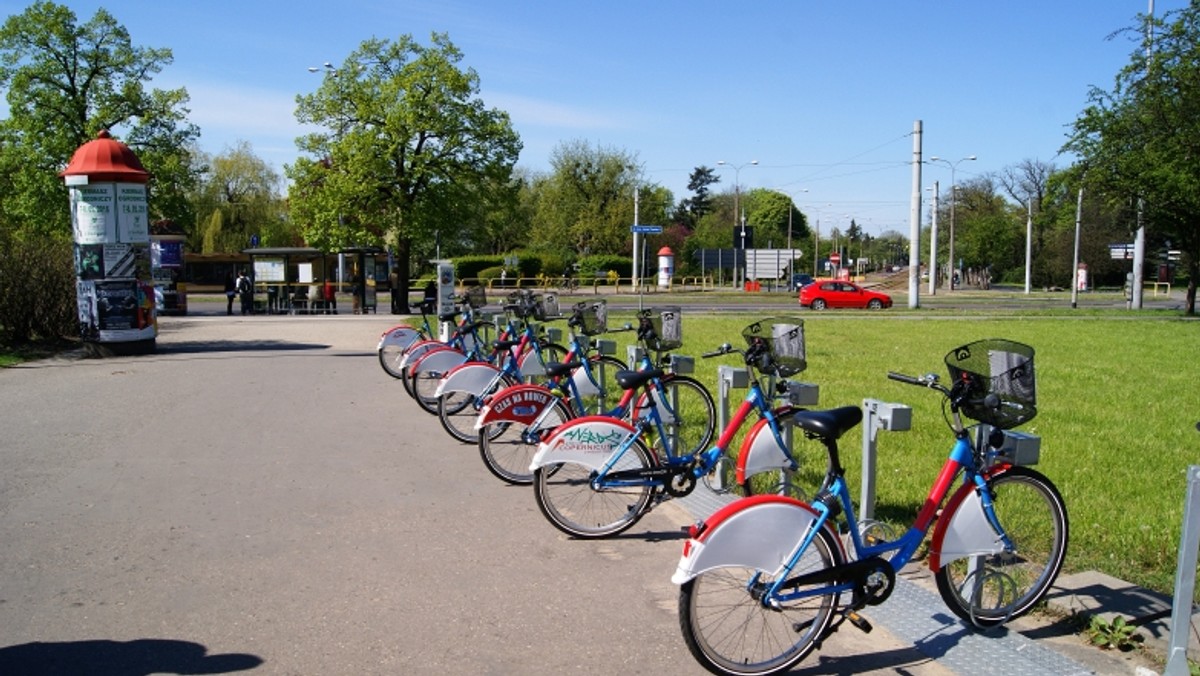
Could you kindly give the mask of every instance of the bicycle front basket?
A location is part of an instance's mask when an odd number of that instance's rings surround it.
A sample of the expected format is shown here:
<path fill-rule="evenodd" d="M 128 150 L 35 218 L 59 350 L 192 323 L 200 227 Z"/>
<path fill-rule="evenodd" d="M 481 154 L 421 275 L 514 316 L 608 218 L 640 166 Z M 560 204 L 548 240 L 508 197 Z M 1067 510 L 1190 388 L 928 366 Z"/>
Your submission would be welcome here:
<path fill-rule="evenodd" d="M 680 307 L 676 306 L 651 308 L 647 311 L 651 329 L 645 337 L 647 347 L 654 351 L 660 352 L 677 349 L 682 346 L 682 328 Z"/>
<path fill-rule="evenodd" d="M 970 383 L 970 393 L 966 403 L 959 409 L 965 417 L 1003 429 L 1008 429 L 1032 420 L 1036 415 L 1036 395 L 1033 347 L 1005 339 L 986 339 L 964 345 L 948 353 L 945 359 L 952 382 L 965 381 Z"/>
<path fill-rule="evenodd" d="M 759 370 L 786 378 L 805 370 L 807 366 L 803 325 L 803 320 L 783 318 L 772 318 L 759 321 L 747 327 L 741 332 L 749 347 L 761 342 L 766 349 L 765 360 L 760 362 Z"/>
<path fill-rule="evenodd" d="M 534 314 L 535 318 L 539 321 L 544 321 L 561 317 L 561 313 L 557 295 L 553 293 L 547 293 L 537 298 Z"/>
<path fill-rule="evenodd" d="M 604 299 L 592 301 L 583 301 L 575 305 L 575 316 L 578 320 L 576 325 L 580 333 L 586 336 L 593 336 L 602 334 L 607 331 L 606 318 L 607 320 L 606 303 Z"/>
<path fill-rule="evenodd" d="M 480 286 L 472 286 L 466 290 L 466 302 L 472 309 L 479 309 L 487 304 L 486 291 L 484 287 Z"/>

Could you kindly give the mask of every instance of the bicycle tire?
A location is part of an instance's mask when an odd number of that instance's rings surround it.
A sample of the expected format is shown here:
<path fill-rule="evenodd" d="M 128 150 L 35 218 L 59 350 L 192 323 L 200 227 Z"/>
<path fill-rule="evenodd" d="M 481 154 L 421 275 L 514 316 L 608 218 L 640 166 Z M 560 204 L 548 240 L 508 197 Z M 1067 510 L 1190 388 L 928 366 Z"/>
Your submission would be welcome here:
<path fill-rule="evenodd" d="M 785 603 L 776 608 L 763 605 L 758 592 L 773 581 L 764 573 L 745 567 L 723 567 L 705 571 L 681 585 L 678 603 L 678 617 L 685 642 L 694 658 L 711 673 L 741 676 L 765 676 L 786 671 L 808 656 L 826 635 L 837 608 L 837 595 L 831 592 Z M 839 551 L 827 529 L 821 529 L 802 556 L 792 574 L 801 574 L 831 567 L 840 564 Z M 759 580 L 750 583 L 756 574 Z M 785 587 L 786 592 L 796 591 Z"/>
<path fill-rule="evenodd" d="M 378 351 L 378 358 L 382 369 L 393 378 L 402 379 L 403 377 L 399 364 L 407 350 L 416 344 L 428 338 L 421 329 L 415 329 L 416 337 L 411 343 L 404 345 L 396 343 L 385 342 Z"/>
<path fill-rule="evenodd" d="M 1032 469 L 1017 466 L 990 478 L 986 484 L 993 497 L 997 519 L 1017 549 L 1014 554 L 960 559 L 943 566 L 934 575 L 943 602 L 959 617 L 979 627 L 994 626 L 1023 615 L 1043 599 L 1060 572 L 1068 544 L 1069 526 L 1065 505 L 1059 492 L 1048 478 Z M 972 559 L 981 559 L 982 566 L 972 573 Z M 950 519 L 953 514 L 943 514 L 940 518 Z M 980 601 L 971 601 L 971 595 Z"/>
<path fill-rule="evenodd" d="M 693 377 L 668 374 L 661 379 L 668 403 L 677 402 L 666 410 L 659 410 L 664 419 L 664 427 L 668 436 L 675 440 L 670 453 L 677 457 L 683 457 L 701 452 L 709 448 L 716 427 L 716 412 L 713 398 L 705 386 Z M 656 439 L 654 446 L 661 451 L 664 445 L 661 439 Z M 644 394 L 639 400 L 639 409 L 647 404 Z"/>
<path fill-rule="evenodd" d="M 481 458 L 489 472 L 506 483 L 517 485 L 528 485 L 534 482 L 534 472 L 529 468 L 543 436 L 572 417 L 569 408 L 559 399 L 552 404 L 552 411 L 546 414 L 536 429 L 520 423 L 506 422 L 491 423 L 477 432 L 477 436 Z"/>
<path fill-rule="evenodd" d="M 420 408 L 431 415 L 438 416 L 439 399 L 436 395 L 437 388 L 445 372 L 427 369 L 409 374 L 413 389 L 412 393 L 414 399 Z M 455 351 L 461 356 L 463 362 L 473 360 L 468 355 Z M 420 364 L 414 364 L 414 368 L 419 368 Z"/>
<path fill-rule="evenodd" d="M 538 507 L 550 523 L 563 532 L 576 537 L 589 539 L 607 537 L 621 533 L 636 523 L 648 508 L 655 487 L 647 485 L 593 489 L 592 481 L 596 472 L 588 467 L 571 462 L 540 467 L 535 470 L 533 483 Z M 619 459 L 611 470 L 616 471 L 643 469 L 655 466 L 657 461 L 639 438 Z"/>
<path fill-rule="evenodd" d="M 446 344 L 431 340 L 417 343 L 413 345 L 408 349 L 407 359 L 404 369 L 400 369 L 403 387 L 410 397 L 416 398 L 413 387 L 411 370 L 418 360 L 421 355 Z"/>
<path fill-rule="evenodd" d="M 443 428 L 453 438 L 463 443 L 477 443 L 479 434 L 475 426 L 484 397 L 515 383 L 515 380 L 506 374 L 502 374 L 496 386 L 488 392 L 476 393 L 461 391 L 444 393 L 438 400 L 438 416 Z M 498 434 L 500 430 L 496 429 L 489 432 L 491 434 Z"/>

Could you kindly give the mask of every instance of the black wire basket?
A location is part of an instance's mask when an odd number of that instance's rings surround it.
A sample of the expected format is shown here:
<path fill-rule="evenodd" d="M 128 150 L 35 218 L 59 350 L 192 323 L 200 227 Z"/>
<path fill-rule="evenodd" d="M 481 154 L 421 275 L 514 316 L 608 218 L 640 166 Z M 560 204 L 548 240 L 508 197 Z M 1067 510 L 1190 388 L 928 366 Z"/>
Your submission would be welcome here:
<path fill-rule="evenodd" d="M 742 334 L 749 348 L 755 348 L 755 367 L 762 372 L 786 378 L 804 371 L 807 367 L 803 320 L 786 318 L 770 318 L 756 322 L 743 329 Z"/>
<path fill-rule="evenodd" d="M 993 338 L 973 342 L 954 349 L 946 355 L 945 360 L 952 382 L 966 382 L 968 395 L 964 404 L 960 406 L 960 412 L 968 418 L 1003 429 L 1008 429 L 1032 420 L 1036 415 L 1036 388 L 1034 366 L 1034 349 L 1028 345 L 1004 339 Z"/>
<path fill-rule="evenodd" d="M 465 294 L 465 303 L 473 309 L 478 309 L 487 305 L 486 291 L 484 287 L 480 286 L 473 286 L 468 288 Z"/>
<path fill-rule="evenodd" d="M 680 308 L 676 306 L 652 308 L 642 311 L 640 319 L 639 338 L 650 351 L 662 352 L 677 349 L 682 346 L 682 325 Z"/>
<path fill-rule="evenodd" d="M 557 295 L 553 293 L 547 293 L 539 296 L 535 296 L 533 315 L 537 321 L 545 321 L 562 317 Z"/>
<path fill-rule="evenodd" d="M 602 299 L 593 301 L 585 301 L 575 304 L 573 313 L 572 324 L 582 335 L 589 336 L 601 335 L 607 331 L 607 316 L 606 301 Z"/>

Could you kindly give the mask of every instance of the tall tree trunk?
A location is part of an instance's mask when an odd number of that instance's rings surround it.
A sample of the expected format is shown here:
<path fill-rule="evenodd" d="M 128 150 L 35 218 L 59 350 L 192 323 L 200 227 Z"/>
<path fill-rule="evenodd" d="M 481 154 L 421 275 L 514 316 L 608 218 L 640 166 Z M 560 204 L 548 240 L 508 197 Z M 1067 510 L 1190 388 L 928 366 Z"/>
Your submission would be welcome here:
<path fill-rule="evenodd" d="M 402 314 L 411 314 L 411 309 L 408 302 L 410 288 L 411 266 L 411 236 L 400 236 L 397 240 L 397 247 L 395 264 L 398 269 L 399 295 L 399 309 Z"/>

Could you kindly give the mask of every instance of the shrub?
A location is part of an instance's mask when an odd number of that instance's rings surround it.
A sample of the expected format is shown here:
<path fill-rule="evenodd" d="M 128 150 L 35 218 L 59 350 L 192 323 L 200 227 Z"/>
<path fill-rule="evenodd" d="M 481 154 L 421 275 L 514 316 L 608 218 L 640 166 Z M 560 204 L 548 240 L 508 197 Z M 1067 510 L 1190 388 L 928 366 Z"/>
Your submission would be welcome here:
<path fill-rule="evenodd" d="M 8 231 L 0 233 L 0 336 L 7 345 L 24 345 L 35 341 L 58 342 L 78 334 L 77 308 L 72 245 L 65 239 L 37 237 L 25 238 Z"/>

